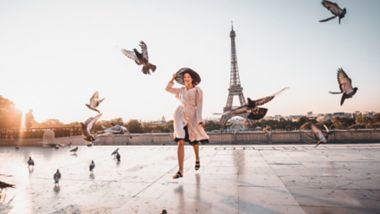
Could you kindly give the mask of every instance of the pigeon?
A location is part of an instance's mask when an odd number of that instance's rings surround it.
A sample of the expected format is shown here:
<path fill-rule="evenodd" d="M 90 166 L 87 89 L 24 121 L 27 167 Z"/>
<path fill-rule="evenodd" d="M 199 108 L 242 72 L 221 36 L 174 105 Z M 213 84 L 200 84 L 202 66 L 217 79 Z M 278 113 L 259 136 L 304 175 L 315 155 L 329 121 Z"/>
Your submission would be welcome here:
<path fill-rule="evenodd" d="M 150 63 L 149 64 L 149 59 L 147 49 L 147 45 L 142 41 L 140 41 L 139 45 L 141 48 L 141 53 L 140 53 L 135 49 L 132 51 L 124 49 L 121 50 L 124 55 L 131 59 L 135 61 L 137 65 L 143 65 L 142 70 L 143 73 L 146 74 L 151 74 L 150 71 L 151 69 L 153 73 L 156 69 L 156 66 Z"/>
<path fill-rule="evenodd" d="M 13 184 L 9 184 L 5 182 L 1 181 L 0 182 L 0 189 L 2 190 L 8 188 L 15 188 L 15 185 Z"/>
<path fill-rule="evenodd" d="M 100 113 L 100 112 L 97 108 L 101 102 L 104 102 L 102 101 L 106 98 L 100 99 L 99 98 L 99 94 L 97 90 L 92 96 L 90 99 L 90 103 L 85 105 L 88 107 L 88 108 L 97 112 Z"/>
<path fill-rule="evenodd" d="M 120 162 L 120 158 L 121 158 L 119 153 L 117 151 L 116 156 L 116 158 L 118 162 Z"/>
<path fill-rule="evenodd" d="M 117 154 L 119 149 L 118 147 L 117 149 L 112 152 L 111 155 L 112 156 Z"/>
<path fill-rule="evenodd" d="M 323 0 L 321 3 L 324 7 L 330 11 L 334 16 L 330 17 L 326 19 L 321 20 L 318 22 L 325 22 L 333 19 L 337 17 L 339 17 L 339 25 L 341 21 L 341 19 L 345 16 L 347 11 L 346 8 L 342 9 L 335 3 L 327 0 Z"/>
<path fill-rule="evenodd" d="M 29 168 L 30 167 L 34 166 L 34 162 L 30 156 L 27 162 Z"/>
<path fill-rule="evenodd" d="M 81 123 L 83 133 L 85 137 L 84 140 L 91 142 L 95 141 L 95 136 L 91 134 L 91 130 L 94 125 L 98 119 L 102 116 L 102 113 L 99 113 L 97 116 L 88 118 L 84 123 Z"/>
<path fill-rule="evenodd" d="M 342 106 L 346 98 L 352 98 L 353 95 L 355 95 L 358 89 L 359 88 L 355 87 L 353 89 L 352 82 L 352 81 L 345 72 L 342 68 L 339 68 L 337 74 L 338 83 L 339 83 L 340 92 L 331 92 L 331 91 L 328 93 L 335 94 L 342 94 L 340 105 Z"/>
<path fill-rule="evenodd" d="M 54 179 L 55 185 L 59 185 L 59 181 L 61 178 L 61 172 L 60 174 L 59 169 L 57 169 L 57 170 L 53 177 Z"/>
<path fill-rule="evenodd" d="M 78 146 L 76 146 L 76 147 L 70 150 L 70 152 L 74 152 L 74 153 L 78 151 Z"/>
<path fill-rule="evenodd" d="M 313 135 L 311 136 L 307 134 L 310 138 L 312 138 L 317 141 L 317 143 L 315 147 L 319 146 L 320 143 L 327 143 L 328 138 L 332 131 L 330 131 L 328 127 L 324 124 L 323 125 L 323 126 L 325 130 L 323 131 L 320 130 L 316 125 L 311 122 L 307 122 L 300 126 L 299 130 L 311 129 Z"/>
<path fill-rule="evenodd" d="M 119 134 L 123 135 L 125 133 L 129 133 L 128 129 L 126 127 L 119 125 L 115 125 L 111 127 L 104 130 L 105 133 L 112 134 Z"/>
<path fill-rule="evenodd" d="M 93 160 L 92 159 L 90 166 L 89 167 L 89 171 L 92 172 L 95 167 L 95 164 Z"/>
<path fill-rule="evenodd" d="M 245 113 L 249 113 L 248 118 L 249 119 L 254 120 L 258 120 L 263 118 L 266 114 L 268 109 L 258 107 L 265 104 L 272 100 L 273 98 L 289 88 L 290 87 L 286 87 L 270 96 L 264 97 L 256 100 L 252 100 L 249 98 L 247 98 L 247 104 L 241 106 L 237 108 L 230 111 L 225 112 L 223 115 L 230 114 L 234 116 L 239 115 Z"/>
<path fill-rule="evenodd" d="M 312 124 L 311 125 L 311 129 L 315 139 L 317 140 L 317 143 L 315 147 L 319 146 L 320 143 L 327 143 L 328 137 L 331 133 L 327 126 L 323 124 L 323 125 L 325 129 L 325 133 L 322 132 L 316 125 Z"/>

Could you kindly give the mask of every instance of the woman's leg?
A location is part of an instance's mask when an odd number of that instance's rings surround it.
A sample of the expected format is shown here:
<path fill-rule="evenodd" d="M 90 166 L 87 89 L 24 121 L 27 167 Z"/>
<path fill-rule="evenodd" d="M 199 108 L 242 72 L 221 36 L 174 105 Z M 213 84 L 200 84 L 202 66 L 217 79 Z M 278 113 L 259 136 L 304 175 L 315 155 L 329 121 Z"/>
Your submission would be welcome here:
<path fill-rule="evenodd" d="M 199 170 L 200 166 L 199 150 L 199 143 L 195 144 L 192 145 L 194 150 L 196 162 L 195 160 L 195 170 Z"/>
<path fill-rule="evenodd" d="M 199 161 L 199 143 L 195 144 L 192 145 L 194 150 L 195 156 L 196 161 Z"/>
<path fill-rule="evenodd" d="M 177 154 L 178 160 L 179 170 L 182 174 L 183 171 L 184 157 L 184 148 L 185 142 L 184 140 L 180 140 L 178 141 Z"/>

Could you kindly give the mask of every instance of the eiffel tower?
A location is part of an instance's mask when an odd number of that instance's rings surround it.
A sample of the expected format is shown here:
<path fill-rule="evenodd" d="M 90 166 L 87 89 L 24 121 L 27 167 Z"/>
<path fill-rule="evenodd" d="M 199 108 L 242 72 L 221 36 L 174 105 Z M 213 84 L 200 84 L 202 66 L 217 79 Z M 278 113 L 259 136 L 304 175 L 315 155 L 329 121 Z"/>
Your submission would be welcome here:
<path fill-rule="evenodd" d="M 230 86 L 228 90 L 229 92 L 226 105 L 223 110 L 224 113 L 234 108 L 232 105 L 233 105 L 233 100 L 234 96 L 238 96 L 239 97 L 240 105 L 245 105 L 246 101 L 243 94 L 243 88 L 241 87 L 238 69 L 236 51 L 236 47 L 235 40 L 236 34 L 234 30 L 232 24 L 232 28 L 230 33 L 231 43 L 231 65 L 230 82 Z M 220 123 L 224 128 L 227 122 L 232 116 L 233 115 L 224 114 L 221 118 Z M 247 118 L 248 114 L 249 113 L 244 113 L 240 115 L 237 115 L 246 119 L 247 119 L 248 123 L 252 125 L 252 121 Z"/>

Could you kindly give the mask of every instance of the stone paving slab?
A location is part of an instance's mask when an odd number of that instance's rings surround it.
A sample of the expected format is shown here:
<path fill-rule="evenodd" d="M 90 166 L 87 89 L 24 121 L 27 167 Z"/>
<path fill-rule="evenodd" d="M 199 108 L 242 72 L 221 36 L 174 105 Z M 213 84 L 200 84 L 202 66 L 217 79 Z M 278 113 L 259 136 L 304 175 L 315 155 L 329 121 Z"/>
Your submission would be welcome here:
<path fill-rule="evenodd" d="M 0 213 L 160 213 L 164 208 L 170 213 L 271 213 L 380 213 L 380 148 L 380 144 L 343 144 L 335 145 L 327 144 L 316 148 L 312 145 L 213 145 L 201 146 L 201 168 L 197 173 L 194 169 L 194 157 L 192 148 L 186 145 L 184 177 L 175 181 L 171 178 L 177 169 L 176 146 L 119 146 L 122 161 L 118 164 L 110 154 L 118 146 L 109 146 L 79 147 L 79 151 L 74 155 L 69 152 L 70 148 L 52 149 L 53 148 L 22 147 L 18 150 L 12 147 L 0 147 L 0 180 L 16 184 L 16 188 L 4 190 L 1 194 L 0 205 Z M 61 170 L 62 176 L 59 187 L 54 186 L 52 177 L 57 168 Z M 27 169 L 26 161 L 31 155 L 37 164 L 32 172 Z M 92 159 L 96 165 L 94 173 L 89 173 L 88 167 Z"/>

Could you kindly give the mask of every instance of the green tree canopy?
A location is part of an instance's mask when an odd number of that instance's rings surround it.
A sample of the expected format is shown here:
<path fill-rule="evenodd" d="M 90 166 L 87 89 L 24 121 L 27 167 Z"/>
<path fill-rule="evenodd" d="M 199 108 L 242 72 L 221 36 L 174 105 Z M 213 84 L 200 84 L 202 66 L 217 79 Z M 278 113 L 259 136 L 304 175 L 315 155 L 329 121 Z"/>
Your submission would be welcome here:
<path fill-rule="evenodd" d="M 130 133 L 141 133 L 143 132 L 143 128 L 141 124 L 138 120 L 129 120 L 127 124 L 127 129 L 128 129 Z"/>

